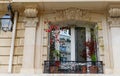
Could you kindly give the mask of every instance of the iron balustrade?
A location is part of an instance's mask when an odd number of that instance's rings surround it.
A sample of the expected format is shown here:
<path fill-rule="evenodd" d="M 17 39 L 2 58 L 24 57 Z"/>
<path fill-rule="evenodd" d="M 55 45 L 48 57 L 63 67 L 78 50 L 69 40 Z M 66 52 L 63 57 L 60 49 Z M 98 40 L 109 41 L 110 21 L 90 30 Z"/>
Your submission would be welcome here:
<path fill-rule="evenodd" d="M 101 61 L 44 61 L 44 73 L 74 73 L 89 74 L 103 74 L 103 62 Z"/>

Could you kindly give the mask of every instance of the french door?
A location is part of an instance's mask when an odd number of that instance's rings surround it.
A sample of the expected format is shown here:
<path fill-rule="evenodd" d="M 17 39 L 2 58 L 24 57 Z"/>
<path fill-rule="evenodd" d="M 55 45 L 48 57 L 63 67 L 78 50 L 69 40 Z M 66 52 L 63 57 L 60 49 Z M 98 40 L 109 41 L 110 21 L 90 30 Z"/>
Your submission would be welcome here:
<path fill-rule="evenodd" d="M 75 61 L 91 61 L 91 58 L 89 56 L 89 51 L 90 51 L 88 47 L 84 44 L 86 44 L 86 42 L 90 41 L 89 42 L 92 40 L 95 42 L 96 42 L 96 35 L 97 35 L 96 31 L 94 27 L 90 28 L 92 27 L 76 27 L 74 28 L 75 30 Z M 91 48 L 94 48 L 95 54 L 96 59 L 97 57 L 97 43 L 94 43 L 95 45 Z"/>
<path fill-rule="evenodd" d="M 56 32 L 58 32 L 54 30 L 51 32 L 51 36 L 50 36 L 52 40 L 52 43 L 50 45 L 50 60 L 54 60 L 69 61 L 91 61 L 91 58 L 89 56 L 89 48 L 84 44 L 87 42 L 91 40 L 91 39 L 95 41 L 96 43 L 96 39 L 97 33 L 95 29 L 95 26 L 78 26 L 74 27 L 70 27 L 69 29 L 60 30 L 57 36 L 58 36 L 58 40 L 59 40 L 58 42 L 56 38 L 55 39 L 56 35 Z M 92 48 L 95 48 L 95 56 L 97 59 L 97 45 L 96 45 Z M 55 52 L 59 52 L 60 55 L 59 56 L 55 54 L 57 53 Z"/>

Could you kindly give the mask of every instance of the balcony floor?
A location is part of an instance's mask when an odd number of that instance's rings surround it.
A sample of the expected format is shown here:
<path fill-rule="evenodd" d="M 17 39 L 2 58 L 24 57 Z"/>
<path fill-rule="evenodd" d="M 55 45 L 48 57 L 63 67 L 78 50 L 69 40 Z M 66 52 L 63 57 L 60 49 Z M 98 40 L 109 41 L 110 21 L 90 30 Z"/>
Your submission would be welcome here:
<path fill-rule="evenodd" d="M 120 74 L 24 74 L 20 73 L 22 74 L 0 74 L 0 76 L 120 76 Z"/>

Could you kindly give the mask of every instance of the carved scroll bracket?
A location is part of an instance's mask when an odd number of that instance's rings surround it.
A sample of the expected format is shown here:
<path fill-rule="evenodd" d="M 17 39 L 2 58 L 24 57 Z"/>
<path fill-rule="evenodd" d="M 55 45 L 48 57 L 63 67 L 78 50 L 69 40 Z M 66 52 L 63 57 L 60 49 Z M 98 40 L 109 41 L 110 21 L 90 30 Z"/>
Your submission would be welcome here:
<path fill-rule="evenodd" d="M 25 27 L 36 27 L 37 26 L 38 18 L 37 19 L 38 10 L 35 8 L 26 8 L 24 11 L 25 16 L 24 20 L 25 24 Z"/>

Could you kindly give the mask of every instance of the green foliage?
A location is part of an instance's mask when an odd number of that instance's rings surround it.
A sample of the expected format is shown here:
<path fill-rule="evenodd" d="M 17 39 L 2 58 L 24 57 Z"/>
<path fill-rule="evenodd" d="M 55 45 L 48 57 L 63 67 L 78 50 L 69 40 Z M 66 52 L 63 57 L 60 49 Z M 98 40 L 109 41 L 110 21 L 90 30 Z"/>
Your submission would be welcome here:
<path fill-rule="evenodd" d="M 58 57 L 56 58 L 60 57 L 60 53 L 59 50 L 53 50 L 52 52 L 53 56 Z"/>
<path fill-rule="evenodd" d="M 96 61 L 97 60 L 95 55 L 94 53 L 91 57 L 92 62 L 93 61 Z"/>

